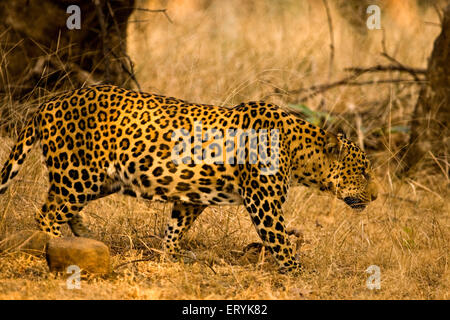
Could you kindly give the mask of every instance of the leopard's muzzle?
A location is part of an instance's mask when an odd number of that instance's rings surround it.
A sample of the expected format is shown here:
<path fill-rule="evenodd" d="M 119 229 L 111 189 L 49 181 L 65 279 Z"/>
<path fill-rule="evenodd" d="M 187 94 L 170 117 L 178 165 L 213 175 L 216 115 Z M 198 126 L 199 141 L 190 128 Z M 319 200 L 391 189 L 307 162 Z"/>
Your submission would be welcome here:
<path fill-rule="evenodd" d="M 353 197 L 346 197 L 342 200 L 353 209 L 359 211 L 361 211 L 365 209 L 368 203 L 360 199 Z"/>

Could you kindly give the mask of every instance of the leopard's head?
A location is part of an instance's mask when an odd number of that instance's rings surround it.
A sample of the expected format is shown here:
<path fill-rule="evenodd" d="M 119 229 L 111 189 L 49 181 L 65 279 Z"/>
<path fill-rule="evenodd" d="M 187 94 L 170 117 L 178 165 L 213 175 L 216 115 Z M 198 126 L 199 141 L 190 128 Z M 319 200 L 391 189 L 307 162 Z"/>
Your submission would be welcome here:
<path fill-rule="evenodd" d="M 342 200 L 353 209 L 362 210 L 366 207 L 368 203 L 376 199 L 378 192 L 378 187 L 375 181 L 375 177 L 369 161 L 366 154 L 354 143 L 347 139 L 341 134 L 335 135 L 331 133 L 325 133 L 324 154 L 328 164 L 328 171 L 324 172 L 322 185 L 325 185 L 327 189 L 337 196 L 338 199 Z"/>

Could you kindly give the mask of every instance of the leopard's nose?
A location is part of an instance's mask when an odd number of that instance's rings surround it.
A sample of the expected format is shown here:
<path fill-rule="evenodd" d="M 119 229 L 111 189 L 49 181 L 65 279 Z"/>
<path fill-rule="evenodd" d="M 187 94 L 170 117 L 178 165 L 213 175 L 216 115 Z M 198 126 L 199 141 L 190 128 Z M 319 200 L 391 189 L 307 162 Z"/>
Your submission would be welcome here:
<path fill-rule="evenodd" d="M 372 190 L 370 194 L 370 201 L 373 201 L 377 199 L 378 194 L 377 190 Z"/>
<path fill-rule="evenodd" d="M 369 185 L 368 192 L 370 195 L 370 201 L 373 201 L 377 199 L 378 193 L 378 189 L 377 185 L 373 182 Z"/>

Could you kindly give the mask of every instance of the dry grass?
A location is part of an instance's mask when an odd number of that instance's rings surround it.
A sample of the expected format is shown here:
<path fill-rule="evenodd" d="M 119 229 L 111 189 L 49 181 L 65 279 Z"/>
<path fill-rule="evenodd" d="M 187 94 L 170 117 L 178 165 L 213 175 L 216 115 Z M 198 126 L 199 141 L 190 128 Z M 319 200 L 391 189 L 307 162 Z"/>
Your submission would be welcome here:
<path fill-rule="evenodd" d="M 305 188 L 292 188 L 285 209 L 288 226 L 302 231 L 301 239 L 291 238 L 297 245 L 306 272 L 300 277 L 279 274 L 272 258 L 267 254 L 243 253 L 244 246 L 259 240 L 244 207 L 209 207 L 185 237 L 184 246 L 196 253 L 200 261 L 191 265 L 163 261 L 150 248 L 160 249 L 159 241 L 170 209 L 170 204 L 154 203 L 116 195 L 90 203 L 83 211 L 97 237 L 111 247 L 114 271 L 111 275 L 84 279 L 80 290 L 66 290 L 65 275 L 50 274 L 44 259 L 21 253 L 0 254 L 0 299 L 391 299 L 450 299 L 449 242 L 449 181 L 442 175 L 428 176 L 424 169 L 408 180 L 398 180 L 394 174 L 396 163 L 393 157 L 406 138 L 400 133 L 387 133 L 379 138 L 383 147 L 371 153 L 381 187 L 380 197 L 362 213 L 355 213 L 341 203 L 324 194 Z M 270 1 L 234 1 L 214 1 L 206 10 L 195 6 L 177 10 L 169 5 L 169 13 L 175 22 L 171 24 L 161 15 L 139 12 L 133 19 L 149 21 L 132 24 L 130 29 L 129 50 L 136 66 L 143 90 L 179 97 L 198 102 L 228 105 L 251 99 L 259 99 L 273 92 L 273 88 L 293 89 L 327 81 L 329 40 L 325 12 L 319 1 L 302 2 L 288 1 L 274 7 Z M 417 88 L 396 86 L 343 88 L 327 92 L 323 111 L 344 113 L 353 107 L 360 111 L 375 100 L 387 101 L 376 105 L 381 116 L 362 123 L 368 128 L 405 124 L 414 105 Z M 0 196 L 0 238 L 19 230 L 35 228 L 33 213 L 41 204 L 47 188 L 46 172 L 41 163 L 39 151 L 33 150 L 20 173 L 5 195 Z M 407 25 L 386 16 L 386 48 L 399 60 L 408 65 L 424 68 L 439 28 L 422 22 L 438 20 L 432 10 L 415 15 L 413 10 Z M 382 34 L 378 31 L 369 32 L 364 38 L 352 34 L 352 30 L 333 9 L 336 52 L 333 79 L 343 76 L 342 68 L 352 66 L 367 66 L 386 61 L 380 57 Z M 381 290 L 366 289 L 367 269 L 372 264 L 381 268 Z M 12 139 L 0 138 L 0 162 L 4 161 L 13 143 Z M 278 95 L 268 99 L 282 105 L 295 101 L 296 96 Z M 160 8 L 157 3 L 142 1 L 140 7 Z M 314 110 L 321 99 L 320 95 L 307 104 Z M 121 264 L 138 259 L 149 259 L 144 262 Z"/>
<path fill-rule="evenodd" d="M 84 211 L 98 238 L 110 246 L 113 253 L 112 264 L 116 266 L 128 261 L 145 258 L 149 261 L 128 264 L 114 269 L 113 275 L 83 281 L 81 290 L 66 290 L 65 276 L 56 276 L 49 273 L 44 259 L 21 253 L 14 253 L 0 256 L 0 298 L 27 299 L 96 299 L 208 299 L 415 299 L 448 299 L 450 290 L 449 251 L 449 223 L 448 188 L 441 182 L 435 181 L 433 189 L 436 194 L 405 183 L 396 182 L 391 186 L 384 180 L 381 185 L 387 189 L 385 194 L 362 214 L 356 214 L 344 205 L 322 194 L 303 188 L 292 189 L 285 207 L 288 226 L 302 230 L 303 236 L 299 251 L 306 273 L 299 277 L 278 274 L 275 263 L 269 255 L 243 254 L 243 248 L 258 238 L 243 207 L 212 207 L 206 210 L 188 234 L 184 245 L 195 253 L 202 262 L 186 265 L 161 261 L 149 248 L 161 249 L 156 237 L 161 236 L 170 206 L 166 204 L 157 204 L 121 196 L 114 196 L 91 203 Z M 41 168 L 37 150 L 31 156 L 18 178 L 0 202 L 3 209 L 0 225 L 2 236 L 19 230 L 34 228 L 33 213 L 46 189 L 44 172 Z M 368 276 L 365 271 L 369 265 L 378 265 L 381 269 L 381 290 L 367 290 L 365 283 Z M 432 181 L 424 179 L 419 182 L 430 186 Z M 2 147 L 1 157 L 5 158 L 7 147 Z"/>

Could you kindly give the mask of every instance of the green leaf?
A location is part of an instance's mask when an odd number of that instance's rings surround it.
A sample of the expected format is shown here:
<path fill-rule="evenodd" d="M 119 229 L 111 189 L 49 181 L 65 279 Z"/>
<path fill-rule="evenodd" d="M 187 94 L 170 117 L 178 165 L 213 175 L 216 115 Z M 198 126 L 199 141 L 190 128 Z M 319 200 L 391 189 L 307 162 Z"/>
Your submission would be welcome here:
<path fill-rule="evenodd" d="M 389 128 L 391 129 L 389 131 L 392 133 L 404 133 L 408 134 L 410 132 L 410 128 L 406 126 L 402 126 L 401 125 L 397 126 L 393 126 Z"/>
<path fill-rule="evenodd" d="M 334 122 L 335 118 L 329 115 L 328 113 L 320 111 L 316 111 L 312 110 L 308 107 L 306 105 L 300 104 L 290 104 L 289 107 L 293 109 L 297 109 L 297 110 L 304 115 L 304 119 L 309 122 L 317 126 L 321 126 L 326 122 L 324 121 L 331 122 L 329 123 Z"/>

